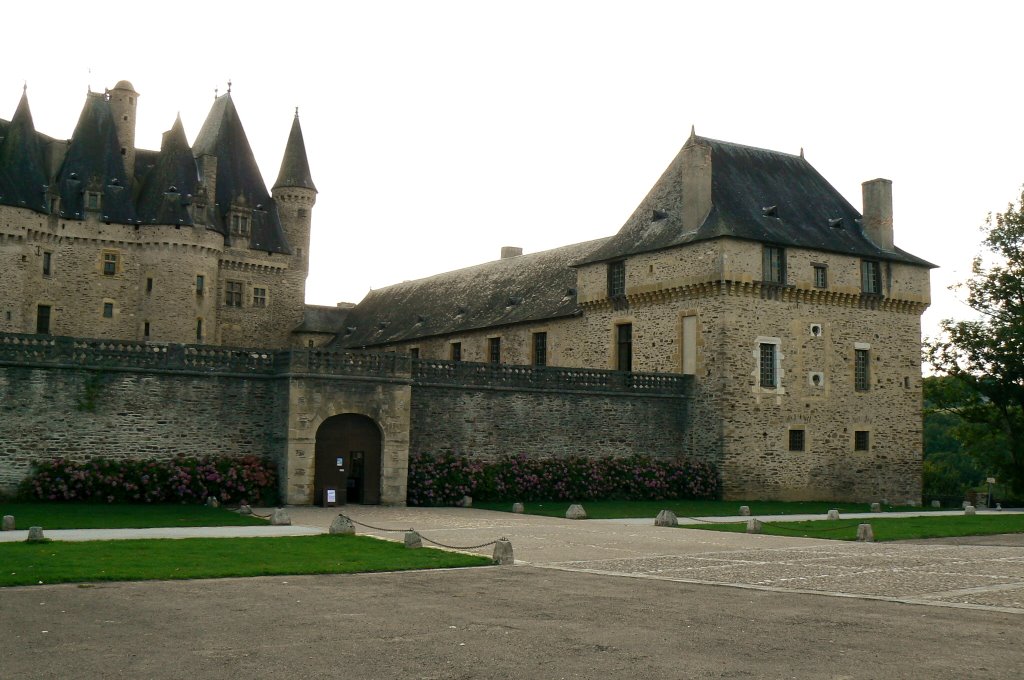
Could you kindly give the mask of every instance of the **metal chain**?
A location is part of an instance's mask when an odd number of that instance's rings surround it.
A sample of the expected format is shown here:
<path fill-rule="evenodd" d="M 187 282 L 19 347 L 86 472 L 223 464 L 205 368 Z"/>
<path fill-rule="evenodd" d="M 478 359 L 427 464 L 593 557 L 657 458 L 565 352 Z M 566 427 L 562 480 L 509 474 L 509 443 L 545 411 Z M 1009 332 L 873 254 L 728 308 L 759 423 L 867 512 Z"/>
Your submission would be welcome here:
<path fill-rule="evenodd" d="M 345 517 L 354 524 L 368 528 L 374 530 L 386 532 L 403 532 L 416 531 L 412 528 L 402 529 L 390 529 L 378 527 L 366 524 L 355 520 L 350 517 L 345 516 L 342 512 L 339 515 Z"/>
<path fill-rule="evenodd" d="M 508 540 L 504 537 L 481 544 L 473 546 L 454 546 L 435 541 L 419 534 L 422 540 L 440 547 L 455 550 L 474 550 L 494 545 L 500 540 Z M 374 530 L 386 532 L 415 532 L 414 528 L 402 529 L 390 529 L 372 526 L 355 520 L 350 517 L 341 514 L 354 524 Z"/>
<path fill-rule="evenodd" d="M 844 525 L 820 529 L 810 528 L 798 528 L 788 527 L 779 523 L 762 521 L 763 525 L 777 528 L 784 531 L 799 532 L 825 533 L 835 531 L 852 528 L 859 526 L 858 524 Z M 711 524 L 734 524 L 741 523 L 734 520 L 726 520 L 722 521 L 710 520 L 694 517 L 681 517 L 684 519 L 692 520 L 697 522 Z M 810 521 L 821 521 L 819 520 L 807 520 Z M 756 519 L 754 516 L 749 519 Z"/>

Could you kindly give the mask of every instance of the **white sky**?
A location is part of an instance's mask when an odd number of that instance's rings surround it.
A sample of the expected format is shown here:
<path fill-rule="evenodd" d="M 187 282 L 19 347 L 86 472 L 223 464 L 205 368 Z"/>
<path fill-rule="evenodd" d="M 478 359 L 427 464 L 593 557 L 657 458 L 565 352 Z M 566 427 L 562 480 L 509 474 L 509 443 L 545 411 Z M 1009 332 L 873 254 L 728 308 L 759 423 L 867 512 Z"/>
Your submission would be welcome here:
<path fill-rule="evenodd" d="M 295 106 L 299 106 L 313 177 L 320 192 L 314 213 L 307 303 L 357 302 L 372 288 L 496 259 L 504 244 L 533 252 L 615 233 L 683 144 L 693 123 L 703 136 L 794 153 L 804 146 L 807 159 L 860 210 L 860 182 L 877 177 L 893 179 L 896 245 L 941 266 L 932 277 L 933 306 L 925 316 L 925 335 L 933 335 L 939 319 L 969 313 L 946 288 L 968 275 L 986 213 L 1004 210 L 1024 182 L 1020 77 L 1024 4 L 1004 2 L 570 2 L 518 0 L 514 2 L 131 2 L 108 8 L 63 1 L 5 7 L 0 117 L 10 119 L 26 80 L 37 130 L 56 137 L 70 137 L 90 84 L 97 92 L 127 78 L 140 93 L 136 146 L 154 150 L 180 110 L 190 142 L 197 134 L 218 87 L 223 94 L 227 80 L 268 186 L 275 181 Z"/>

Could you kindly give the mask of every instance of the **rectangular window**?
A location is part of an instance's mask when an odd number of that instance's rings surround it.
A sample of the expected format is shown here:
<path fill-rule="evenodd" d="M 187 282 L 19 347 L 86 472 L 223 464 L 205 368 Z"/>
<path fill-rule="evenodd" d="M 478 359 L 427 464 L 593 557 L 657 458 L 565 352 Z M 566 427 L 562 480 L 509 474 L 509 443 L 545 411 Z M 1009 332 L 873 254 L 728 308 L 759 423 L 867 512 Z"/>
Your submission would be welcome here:
<path fill-rule="evenodd" d="M 201 295 L 204 293 L 205 279 L 203 275 L 196 275 L 196 294 Z"/>
<path fill-rule="evenodd" d="M 533 334 L 533 365 L 538 366 L 547 366 L 547 332 L 539 332 Z"/>
<path fill-rule="evenodd" d="M 782 247 L 768 246 L 764 246 L 763 251 L 763 281 L 778 284 L 786 284 L 786 279 L 785 251 Z"/>
<path fill-rule="evenodd" d="M 454 342 L 450 344 L 450 359 L 453 361 L 462 361 L 461 352 L 461 342 Z"/>
<path fill-rule="evenodd" d="M 147 338 L 150 336 L 150 322 L 146 321 L 145 323 L 144 321 L 144 337 Z"/>
<path fill-rule="evenodd" d="M 682 373 L 688 375 L 692 375 L 696 374 L 696 368 L 697 320 L 695 315 L 683 316 L 682 323 L 682 346 L 681 350 L 682 358 Z"/>
<path fill-rule="evenodd" d="M 253 307 L 265 307 L 267 298 L 265 288 L 253 288 Z"/>
<path fill-rule="evenodd" d="M 418 347 L 411 347 L 409 350 L 409 354 L 411 358 L 418 359 L 419 357 L 419 353 L 420 351 Z"/>
<path fill-rule="evenodd" d="M 802 429 L 791 429 L 789 432 L 789 451 L 805 451 L 805 431 Z"/>
<path fill-rule="evenodd" d="M 99 210 L 101 207 L 101 194 L 97 192 L 87 192 L 86 206 L 88 210 Z"/>
<path fill-rule="evenodd" d="M 146 292 L 148 293 L 152 293 L 153 289 L 153 278 L 149 277 L 148 279 L 147 277 L 146 288 Z"/>
<path fill-rule="evenodd" d="M 813 265 L 814 273 L 814 288 L 824 289 L 828 287 L 827 271 L 827 267 L 823 265 Z"/>
<path fill-rule="evenodd" d="M 50 277 L 52 273 L 52 253 L 44 251 L 42 254 L 42 275 L 45 277 Z"/>
<path fill-rule="evenodd" d="M 103 318 L 113 318 L 113 313 L 114 307 L 113 303 L 109 302 L 105 302 L 103 305 L 103 309 L 102 314 Z"/>
<path fill-rule="evenodd" d="M 870 451 L 870 442 L 869 431 L 857 430 L 854 434 L 854 447 L 855 451 Z"/>
<path fill-rule="evenodd" d="M 203 343 L 203 319 L 197 319 L 196 326 L 196 343 Z"/>
<path fill-rule="evenodd" d="M 863 260 L 861 264 L 862 284 L 862 292 L 872 294 L 881 294 L 882 290 L 880 264 L 878 261 Z"/>
<path fill-rule="evenodd" d="M 616 355 L 616 368 L 620 371 L 632 371 L 632 324 L 621 324 L 616 327 L 617 338 Z"/>
<path fill-rule="evenodd" d="M 608 263 L 607 276 L 608 293 L 609 297 L 616 297 L 625 295 L 625 260 Z"/>
<path fill-rule="evenodd" d="M 225 285 L 226 296 L 225 299 L 225 304 L 230 307 L 242 307 L 242 283 L 235 281 L 227 281 Z"/>
<path fill-rule="evenodd" d="M 108 276 L 113 276 L 117 273 L 118 265 L 118 253 L 106 252 L 103 255 L 103 275 Z"/>
<path fill-rule="evenodd" d="M 235 235 L 245 236 L 249 235 L 249 218 L 245 216 L 233 215 L 231 222 L 231 232 Z"/>
<path fill-rule="evenodd" d="M 37 323 L 36 334 L 50 334 L 51 307 L 48 305 L 37 305 Z"/>
<path fill-rule="evenodd" d="M 497 364 L 501 362 L 501 337 L 495 337 L 493 338 L 488 338 L 488 354 L 490 363 Z"/>
<path fill-rule="evenodd" d="M 777 346 L 773 343 L 761 343 L 759 347 L 759 373 L 760 379 L 759 383 L 762 388 L 776 389 L 778 385 L 778 373 L 776 363 L 777 354 L 776 352 Z"/>
<path fill-rule="evenodd" d="M 865 391 L 869 389 L 870 385 L 870 351 L 866 349 L 855 349 L 855 389 L 859 391 Z"/>

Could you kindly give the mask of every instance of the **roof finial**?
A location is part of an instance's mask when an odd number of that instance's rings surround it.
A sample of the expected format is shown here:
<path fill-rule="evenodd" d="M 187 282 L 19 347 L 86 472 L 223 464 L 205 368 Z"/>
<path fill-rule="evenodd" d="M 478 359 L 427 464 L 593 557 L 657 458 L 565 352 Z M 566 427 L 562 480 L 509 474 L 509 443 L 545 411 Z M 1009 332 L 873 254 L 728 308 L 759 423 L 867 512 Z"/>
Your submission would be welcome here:
<path fill-rule="evenodd" d="M 232 86 L 232 82 L 230 78 L 229 78 L 227 82 L 227 94 L 231 93 Z"/>
<path fill-rule="evenodd" d="M 219 94 L 219 88 L 216 88 L 215 86 L 215 100 L 216 100 Z"/>
<path fill-rule="evenodd" d="M 295 108 L 295 118 L 298 118 L 299 116 L 299 108 L 297 105 Z"/>
<path fill-rule="evenodd" d="M 801 159 L 804 159 L 804 147 L 801 146 L 799 155 Z"/>
<path fill-rule="evenodd" d="M 696 136 L 695 129 L 695 125 L 692 124 L 691 127 L 690 140 L 695 140 Z"/>
<path fill-rule="evenodd" d="M 26 94 L 27 94 L 27 80 L 23 82 L 23 95 Z"/>

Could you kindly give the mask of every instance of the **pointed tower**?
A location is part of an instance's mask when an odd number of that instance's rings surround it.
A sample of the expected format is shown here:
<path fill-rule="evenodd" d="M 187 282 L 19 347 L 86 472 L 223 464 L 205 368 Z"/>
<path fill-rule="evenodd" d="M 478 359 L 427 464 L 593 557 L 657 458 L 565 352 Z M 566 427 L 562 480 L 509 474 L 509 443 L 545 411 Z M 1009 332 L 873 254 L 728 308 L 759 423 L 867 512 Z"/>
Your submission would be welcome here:
<path fill-rule="evenodd" d="M 304 272 L 308 270 L 308 252 L 311 224 L 311 212 L 316 200 L 317 190 L 312 180 L 297 108 L 291 127 L 278 178 L 272 189 L 272 195 L 278 206 L 279 213 L 288 241 L 292 248 L 295 266 Z"/>
<path fill-rule="evenodd" d="M 34 126 L 28 102 L 26 88 L 0 146 L 0 204 L 26 208 L 40 212 L 47 212 L 45 192 L 48 181 L 46 174 L 43 155 Z"/>
<path fill-rule="evenodd" d="M 139 95 L 129 81 L 123 80 L 117 83 L 113 89 L 107 92 L 120 146 L 119 150 L 124 162 L 126 176 L 130 182 L 135 176 L 135 137 L 137 104 Z"/>
<path fill-rule="evenodd" d="M 142 224 L 179 225 L 192 225 L 194 221 L 190 206 L 199 184 L 196 162 L 186 138 L 181 119 L 179 115 L 171 129 L 163 134 L 161 149 L 154 168 L 148 173 L 137 200 L 137 213 Z"/>

